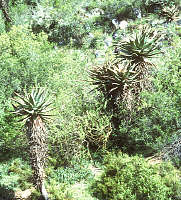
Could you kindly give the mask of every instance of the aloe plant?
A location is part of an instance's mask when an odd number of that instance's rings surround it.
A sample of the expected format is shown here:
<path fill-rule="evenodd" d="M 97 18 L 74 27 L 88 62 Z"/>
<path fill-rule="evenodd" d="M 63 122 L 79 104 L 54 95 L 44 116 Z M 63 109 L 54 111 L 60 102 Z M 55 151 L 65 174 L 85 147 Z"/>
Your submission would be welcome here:
<path fill-rule="evenodd" d="M 170 7 L 166 6 L 168 7 L 164 7 L 161 11 L 160 15 L 166 18 L 166 21 L 169 22 L 173 21 L 178 18 L 179 14 L 179 10 L 178 7 L 174 6 Z"/>
<path fill-rule="evenodd" d="M 15 111 L 14 112 L 16 115 L 21 117 L 20 122 L 21 120 L 25 122 L 26 132 L 27 137 L 29 142 L 29 149 L 31 165 L 34 173 L 34 184 L 36 187 L 41 193 L 44 198 L 44 199 L 48 199 L 48 195 L 45 188 L 44 184 L 45 174 L 44 169 L 46 161 L 47 152 L 46 137 L 46 132 L 45 121 L 50 118 L 51 115 L 48 113 L 53 109 L 49 107 L 52 105 L 52 100 L 49 98 L 48 93 L 45 89 L 36 87 L 32 89 L 31 93 L 24 92 L 24 96 L 17 93 L 15 95 L 16 97 L 12 100 L 14 101 L 13 106 Z"/>
<path fill-rule="evenodd" d="M 144 25 L 141 30 L 137 33 L 136 33 L 128 39 L 114 44 L 116 49 L 115 58 L 105 63 L 104 65 L 95 67 L 90 70 L 90 76 L 92 80 L 92 84 L 96 85 L 96 89 L 102 92 L 106 98 L 110 103 L 114 107 L 121 102 L 124 102 L 129 110 L 133 109 L 135 105 L 139 103 L 139 96 L 140 92 L 146 89 L 150 88 L 149 74 L 150 68 L 154 66 L 151 62 L 148 62 L 148 58 L 152 57 L 159 53 L 157 49 L 157 42 L 159 38 L 157 33 L 148 27 Z"/>
<path fill-rule="evenodd" d="M 147 59 L 151 58 L 159 53 L 157 46 L 158 42 L 159 38 L 160 40 L 160 35 L 155 31 L 151 29 L 151 28 L 147 26 L 143 26 L 139 32 L 137 33 L 134 32 L 133 34 L 129 36 L 125 39 L 119 42 L 114 44 L 114 45 L 116 49 L 116 54 L 115 52 L 116 57 L 122 60 L 127 60 L 131 62 L 131 63 L 138 64 L 142 62 L 147 62 Z"/>
<path fill-rule="evenodd" d="M 132 111 L 134 100 L 138 100 L 139 94 L 141 90 L 145 87 L 142 78 L 142 72 L 136 68 L 140 67 L 135 65 L 131 65 L 128 63 L 124 63 L 120 62 L 116 59 L 115 59 L 105 63 L 104 65 L 95 67 L 89 71 L 90 78 L 92 79 L 92 84 L 96 86 L 95 89 L 96 89 L 103 93 L 103 94 L 113 108 L 117 107 L 117 105 L 121 102 L 125 103 L 128 109 Z"/>

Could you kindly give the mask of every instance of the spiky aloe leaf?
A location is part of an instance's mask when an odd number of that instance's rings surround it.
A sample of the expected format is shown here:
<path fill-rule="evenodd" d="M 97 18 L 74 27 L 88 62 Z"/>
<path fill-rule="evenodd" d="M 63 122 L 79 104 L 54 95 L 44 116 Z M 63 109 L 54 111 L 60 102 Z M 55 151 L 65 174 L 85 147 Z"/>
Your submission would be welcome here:
<path fill-rule="evenodd" d="M 157 43 L 159 38 L 159 34 L 158 33 L 147 26 L 143 26 L 141 30 L 137 33 L 135 33 L 127 38 L 127 39 L 114 44 L 117 50 L 116 57 L 121 59 L 124 60 L 128 60 L 132 62 L 130 63 L 134 63 L 136 64 L 140 62 L 145 62 L 145 59 L 150 58 L 158 54 L 159 54 L 159 52 L 157 48 Z"/>
<path fill-rule="evenodd" d="M 13 99 L 14 103 L 13 106 L 15 111 L 13 112 L 19 116 L 24 116 L 23 120 L 32 119 L 37 117 L 38 116 L 42 118 L 42 119 L 46 119 L 50 116 L 52 116 L 48 113 L 54 109 L 52 108 L 48 108 L 52 105 L 53 101 L 49 98 L 48 97 L 48 92 L 43 88 L 39 88 L 37 87 L 32 89 L 31 93 L 24 92 L 24 95 L 22 95 L 15 93 L 16 97 L 16 98 Z"/>
<path fill-rule="evenodd" d="M 125 84 L 126 83 L 130 80 L 128 75 L 133 73 L 132 71 L 128 71 L 128 65 L 120 64 L 116 61 L 118 60 L 113 60 L 106 63 L 102 66 L 98 66 L 90 70 L 89 73 L 92 80 L 92 84 L 96 86 L 96 89 L 102 92 L 107 97 L 114 98 L 120 94 L 120 96 L 122 92 Z"/>
<path fill-rule="evenodd" d="M 179 14 L 179 8 L 178 7 L 174 5 L 175 6 L 169 7 L 167 6 L 162 9 L 160 15 L 166 18 L 167 21 L 169 22 L 173 21 L 178 18 Z"/>

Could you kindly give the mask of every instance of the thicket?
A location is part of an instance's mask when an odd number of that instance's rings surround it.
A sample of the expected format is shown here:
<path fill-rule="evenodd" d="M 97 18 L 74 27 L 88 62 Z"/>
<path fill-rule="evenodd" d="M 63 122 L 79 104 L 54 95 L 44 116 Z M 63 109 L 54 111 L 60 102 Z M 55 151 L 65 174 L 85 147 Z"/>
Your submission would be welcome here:
<path fill-rule="evenodd" d="M 1 55 L 1 64 L 1 72 L 0 76 L 1 84 L 0 88 L 1 92 L 0 98 L 1 108 L 1 136 L 1 150 L 15 149 L 17 148 L 16 144 L 18 144 L 18 138 L 23 142 L 21 131 L 21 124 L 17 126 L 17 121 L 14 117 L 9 111 L 11 110 L 11 99 L 15 92 L 22 92 L 26 88 L 27 90 L 34 86 L 37 82 L 41 86 L 48 85 L 51 89 L 51 82 L 50 77 L 53 77 L 53 71 L 59 66 L 60 58 L 55 55 L 52 51 L 52 45 L 47 41 L 47 37 L 44 33 L 37 35 L 32 34 L 26 27 L 19 26 L 17 27 L 13 26 L 10 32 L 6 33 L 2 33 L 0 37 Z M 9 144 L 12 143 L 12 145 Z"/>
<path fill-rule="evenodd" d="M 145 199 L 152 200 L 156 200 L 180 199 L 181 187 L 179 177 L 179 172 L 174 169 L 172 165 L 163 163 L 156 166 L 147 163 L 144 159 L 137 156 L 131 157 L 120 153 L 117 155 L 110 155 L 105 159 L 104 166 L 105 168 L 103 173 L 100 178 L 93 183 L 91 187 L 92 189 L 93 195 L 99 199 L 103 199 L 108 200 L 112 199 L 119 200 L 125 199 L 136 200 Z"/>
<path fill-rule="evenodd" d="M 28 92 L 37 84 L 42 87 L 47 87 L 51 92 L 55 101 L 52 121 L 46 124 L 48 129 L 48 142 L 49 154 L 46 172 L 47 176 L 46 186 L 50 194 L 51 199 L 75 199 L 69 192 L 70 185 L 84 180 L 89 182 L 93 175 L 89 169 L 89 165 L 97 165 L 97 161 L 101 161 L 106 151 L 121 151 L 130 155 L 130 157 L 123 155 L 119 156 L 120 161 L 113 155 L 101 167 L 105 166 L 105 172 L 99 181 L 95 183 L 93 188 L 98 198 L 107 199 L 137 199 L 146 198 L 134 192 L 144 190 L 147 199 L 168 199 L 179 198 L 179 188 L 178 179 L 175 179 L 175 187 L 170 176 L 175 174 L 174 168 L 169 165 L 150 166 L 141 158 L 131 156 L 136 154 L 147 157 L 154 154 L 158 154 L 167 160 L 171 160 L 180 169 L 180 143 L 178 143 L 180 136 L 180 116 L 181 112 L 180 101 L 181 94 L 180 75 L 181 48 L 180 27 L 173 21 L 178 15 L 178 10 L 174 11 L 181 2 L 168 0 L 128 1 L 69 1 L 58 0 L 52 1 L 21 1 L 9 1 L 9 14 L 12 20 L 10 24 L 10 29 L 7 33 L 2 12 L 1 14 L 0 25 L 0 148 L 1 163 L 0 168 L 1 173 L 0 186 L 3 192 L 20 189 L 24 190 L 31 187 L 32 173 L 29 167 L 29 159 L 27 151 L 27 141 L 24 133 L 23 124 L 18 122 L 19 118 L 15 117 L 11 112 L 13 109 L 11 104 L 15 92 L 22 94 L 25 88 Z M 128 20 L 128 27 L 124 30 L 117 30 L 112 21 L 114 19 L 119 21 Z M 129 190 L 126 190 L 126 174 L 134 175 L 135 181 L 130 177 Z M 142 19 L 137 19 L 133 8 L 141 9 Z M 107 176 L 107 170 L 111 164 L 111 168 L 116 169 L 114 176 Z M 106 46 L 107 38 L 114 42 L 112 46 Z M 114 185 L 109 195 L 107 189 Z M 125 195 L 124 197 L 119 196 L 116 190 Z M 120 188 L 120 177 L 124 184 Z M 171 175 L 166 175 L 167 168 Z M 144 174 L 144 181 L 139 177 Z M 38 198 L 35 191 L 34 199 Z M 144 29 L 146 23 L 149 29 Z M 140 165 L 140 171 L 135 167 Z M 159 174 L 164 170 L 164 175 Z"/>

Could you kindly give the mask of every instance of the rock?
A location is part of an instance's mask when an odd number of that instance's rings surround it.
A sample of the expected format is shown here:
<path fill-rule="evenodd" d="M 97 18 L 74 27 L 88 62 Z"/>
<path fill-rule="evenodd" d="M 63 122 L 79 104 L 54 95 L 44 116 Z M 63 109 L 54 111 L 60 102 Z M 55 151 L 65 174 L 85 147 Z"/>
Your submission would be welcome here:
<path fill-rule="evenodd" d="M 99 16 L 103 14 L 104 14 L 104 10 L 97 8 L 93 9 L 92 9 L 90 13 L 91 13 L 91 15 L 95 16 Z"/>
<path fill-rule="evenodd" d="M 112 36 L 114 40 L 118 38 L 119 36 L 119 34 L 115 31 L 112 35 Z"/>
<path fill-rule="evenodd" d="M 127 28 L 128 24 L 128 22 L 124 20 L 120 22 L 119 27 L 119 28 L 123 30 Z"/>
<path fill-rule="evenodd" d="M 112 23 L 115 27 L 117 30 L 119 27 L 119 21 L 116 19 L 112 19 Z"/>
<path fill-rule="evenodd" d="M 95 53 L 95 57 L 97 61 L 99 64 L 103 64 L 105 61 L 105 51 L 103 50 L 95 50 L 94 55 Z"/>
<path fill-rule="evenodd" d="M 105 48 L 107 48 L 111 46 L 112 46 L 112 37 L 108 37 L 104 40 L 105 46 Z"/>
<path fill-rule="evenodd" d="M 136 17 L 140 19 L 142 18 L 141 11 L 139 8 L 133 8 L 133 11 Z"/>
<path fill-rule="evenodd" d="M 91 33 L 88 33 L 88 37 L 91 39 L 95 38 L 93 37 L 95 36 Z"/>
<path fill-rule="evenodd" d="M 18 200 L 31 200 L 31 194 L 34 189 L 35 188 L 30 188 L 32 189 L 28 189 L 24 191 L 16 191 L 15 194 L 15 200 L 17 199 Z"/>
<path fill-rule="evenodd" d="M 181 19 L 180 19 L 176 21 L 176 24 L 179 26 L 181 26 Z"/>
<path fill-rule="evenodd" d="M 94 53 L 96 58 L 102 58 L 100 57 L 105 56 L 105 52 L 102 50 L 95 50 L 95 52 Z"/>
<path fill-rule="evenodd" d="M 127 28 L 128 24 L 128 22 L 124 20 L 120 22 L 116 19 L 112 19 L 112 23 L 115 27 L 117 29 L 122 29 L 123 30 Z"/>
<path fill-rule="evenodd" d="M 153 11 L 155 13 L 159 13 L 161 8 L 158 6 L 154 8 Z"/>

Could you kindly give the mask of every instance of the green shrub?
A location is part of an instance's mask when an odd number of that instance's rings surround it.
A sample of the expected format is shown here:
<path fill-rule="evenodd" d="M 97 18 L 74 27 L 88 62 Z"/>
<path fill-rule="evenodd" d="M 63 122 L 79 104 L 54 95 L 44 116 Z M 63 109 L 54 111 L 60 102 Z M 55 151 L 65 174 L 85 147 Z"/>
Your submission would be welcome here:
<path fill-rule="evenodd" d="M 50 151 L 50 159 L 54 166 L 58 167 L 62 165 L 67 166 L 74 165 L 73 160 L 77 160 L 78 163 L 83 159 L 90 158 L 89 150 L 94 152 L 99 149 L 106 149 L 109 142 L 109 137 L 112 131 L 112 127 L 110 121 L 110 116 L 105 115 L 101 110 L 104 105 L 99 105 L 94 95 L 92 96 L 86 92 L 88 88 L 84 86 L 85 92 L 80 87 L 77 92 L 75 87 L 70 90 L 69 84 L 65 84 L 67 87 L 67 91 L 69 91 L 67 94 L 63 90 L 61 94 L 58 99 L 57 103 L 64 102 L 59 105 L 59 114 L 57 114 L 57 118 L 54 123 L 50 127 L 49 135 Z M 78 92 L 78 94 L 75 93 Z"/>
<path fill-rule="evenodd" d="M 157 166 L 151 165 L 147 163 L 144 159 L 136 156 L 132 157 L 122 154 L 117 155 L 109 155 L 105 162 L 105 168 L 104 172 L 98 180 L 94 181 L 91 187 L 94 196 L 101 200 L 112 200 L 110 199 L 119 200 L 138 200 L 142 199 L 153 200 L 164 200 L 179 199 L 181 190 L 180 179 L 178 172 L 169 164 L 161 164 Z"/>
<path fill-rule="evenodd" d="M 77 160 L 78 162 L 81 158 L 82 160 L 84 150 L 82 138 L 80 137 L 80 133 L 75 126 L 75 123 L 71 123 L 67 124 L 62 124 L 60 127 L 62 128 L 59 128 L 59 126 L 58 124 L 58 128 L 54 127 L 55 128 L 51 127 L 51 132 L 53 132 L 53 138 L 51 133 L 51 135 L 49 135 L 50 152 L 49 150 L 50 160 L 51 162 L 55 167 L 60 166 L 65 166 L 70 165 L 72 164 L 72 160 Z"/>
<path fill-rule="evenodd" d="M 126 1 L 120 0 L 104 0 L 102 1 L 90 1 L 89 4 L 86 5 L 86 9 L 90 12 L 96 10 L 96 9 L 100 9 L 102 12 L 102 14 L 96 17 L 94 21 L 95 27 L 101 27 L 103 28 L 105 32 L 111 33 L 114 29 L 112 22 L 112 19 L 116 19 L 120 21 L 124 19 L 134 19 L 135 17 L 134 13 L 133 12 L 133 0 Z"/>
<path fill-rule="evenodd" d="M 57 181 L 55 182 L 69 184 L 74 184 L 83 180 L 90 180 L 93 176 L 90 169 L 89 168 L 89 163 L 82 160 L 82 161 L 78 162 L 80 163 L 78 165 L 75 161 L 72 165 L 73 166 L 63 167 L 59 167 L 56 169 L 55 170 L 47 169 L 48 175 L 49 176 L 48 180 L 53 179 Z"/>
<path fill-rule="evenodd" d="M 4 32 L 5 31 L 5 27 L 4 20 L 1 12 L 0 17 L 0 34 Z"/>
<path fill-rule="evenodd" d="M 32 172 L 30 166 L 23 160 L 19 158 L 18 158 L 10 160 L 6 163 L 2 163 L 0 166 L 0 187 L 2 187 L 8 190 L 12 190 L 14 191 L 18 189 L 25 190 L 32 186 L 31 182 L 32 176 Z"/>
<path fill-rule="evenodd" d="M 8 174 L 8 170 L 7 165 L 3 164 L 0 167 L 0 178 L 1 176 L 0 181 L 1 179 L 0 183 L 0 187 L 5 187 L 5 188 L 10 190 L 15 189 L 18 187 L 19 176 L 16 174 L 10 173 L 12 174 Z"/>
<path fill-rule="evenodd" d="M 22 190 L 24 190 L 28 189 L 33 186 L 31 182 L 32 180 L 32 171 L 30 166 L 29 163 L 28 163 L 20 158 L 15 158 L 17 159 L 12 160 L 9 166 L 8 173 L 10 173 L 15 174 L 19 176 L 18 187 Z"/>
<path fill-rule="evenodd" d="M 20 25 L 24 26 L 26 24 L 28 25 L 30 22 L 31 13 L 32 11 L 30 7 L 25 4 L 24 0 L 22 0 L 18 1 L 20 0 L 16 1 L 18 0 L 14 1 L 14 6 L 12 1 L 9 6 L 9 12 L 12 20 L 12 24 L 18 26 L 16 25 Z"/>
<path fill-rule="evenodd" d="M 116 0 L 112 1 L 106 1 L 103 3 L 102 4 L 102 9 L 104 10 L 105 14 L 105 16 L 111 16 L 112 19 L 116 18 L 120 20 L 124 19 L 133 18 L 133 14 L 132 5 L 133 1 L 131 0 L 125 1 L 121 1 Z"/>
<path fill-rule="evenodd" d="M 178 135 L 172 139 L 172 141 L 163 148 L 162 151 L 161 155 L 164 160 L 168 161 L 168 160 L 172 162 L 174 165 L 175 166 L 179 169 L 180 169 L 181 165 L 181 150 L 180 152 L 181 146 L 181 139 L 180 135 Z"/>
<path fill-rule="evenodd" d="M 64 65 L 64 68 L 61 72 L 61 74 L 57 73 L 52 77 L 52 81 L 54 85 L 53 88 L 58 88 L 56 95 L 55 107 L 57 108 L 54 113 L 56 116 L 53 123 L 49 125 L 50 129 L 48 135 L 49 139 L 49 148 L 50 156 L 54 163 L 56 167 L 63 165 L 71 165 L 71 161 L 75 159 L 79 162 L 83 158 L 85 157 L 85 152 L 88 152 L 87 140 L 90 133 L 95 134 L 95 138 L 103 136 L 101 142 L 101 139 L 98 147 L 96 143 L 90 141 L 96 149 L 100 147 L 102 148 L 103 140 L 105 141 L 107 135 L 109 135 L 110 129 L 109 117 L 101 112 L 103 105 L 99 105 L 97 100 L 96 95 L 90 92 L 92 88 L 90 86 L 87 82 L 82 80 L 87 79 L 87 68 L 90 64 L 90 60 L 86 58 L 93 55 L 89 52 L 81 50 L 64 49 L 57 50 L 61 56 L 62 65 Z M 99 123 L 99 118 L 101 119 Z M 101 114 L 101 117 L 98 115 Z M 87 122 L 90 121 L 90 124 Z"/>
<path fill-rule="evenodd" d="M 19 26 L 17 27 L 13 26 L 11 30 L 7 33 L 2 33 L 0 36 L 0 83 L 0 119 L 1 129 L 2 133 L 0 137 L 0 141 L 1 151 L 7 149 L 18 149 L 17 147 L 20 143 L 24 145 L 22 134 L 20 134 L 21 130 L 21 125 L 16 125 L 16 119 L 12 117 L 9 113 L 11 109 L 10 104 L 11 98 L 15 92 L 20 92 L 25 88 L 29 89 L 37 83 L 41 86 L 53 87 L 54 84 L 52 80 L 53 76 L 54 70 L 60 70 L 64 67 L 61 64 L 61 58 L 59 52 L 52 51 L 52 47 L 47 40 L 47 35 L 42 33 L 38 35 L 33 34 L 25 27 Z"/>
<path fill-rule="evenodd" d="M 52 70 L 54 62 L 51 58 L 49 51 L 50 51 L 52 47 L 47 41 L 47 36 L 44 34 L 40 34 L 37 36 L 33 35 L 28 29 L 21 26 L 16 27 L 14 26 L 9 33 L 4 33 L 0 35 L 0 41 L 1 53 L 0 58 L 1 72 L 0 76 L 1 84 L 0 89 L 1 87 L 1 94 L 6 99 L 10 97 L 14 91 L 20 91 L 24 88 L 31 88 L 37 81 L 41 85 L 46 85 L 48 79 L 51 75 Z"/>
<path fill-rule="evenodd" d="M 128 114 L 121 112 L 117 115 L 122 117 L 121 118 L 119 127 L 119 131 L 113 140 L 119 146 L 128 150 L 128 152 L 132 152 L 142 151 L 143 154 L 148 155 L 153 152 L 161 150 L 165 145 L 171 141 L 173 136 L 178 134 L 178 124 L 180 124 L 180 113 L 177 108 L 176 104 L 174 104 L 174 99 L 169 96 L 163 92 L 156 92 L 154 93 L 145 93 L 144 100 L 142 100 L 143 106 L 140 110 L 134 113 L 131 113 L 131 120 L 127 120 L 126 115 Z"/>
<path fill-rule="evenodd" d="M 6 109 L 4 113 L 1 114 L 0 121 L 0 133 L 1 131 L 0 138 L 0 155 L 2 154 L 6 154 L 2 156 L 0 156 L 3 159 L 1 160 L 6 160 L 11 155 L 8 153 L 15 154 L 22 154 L 22 152 L 26 152 L 25 149 L 27 148 L 26 139 L 25 135 L 21 132 L 22 128 L 21 124 L 17 124 L 17 120 L 10 111 L 9 109 Z"/>
<path fill-rule="evenodd" d="M 67 44 L 72 41 L 74 45 L 79 45 L 77 46 L 83 45 L 83 38 L 90 30 L 93 25 L 90 20 L 86 20 L 78 15 L 78 6 L 73 4 L 68 3 L 65 7 L 61 7 L 57 8 L 44 6 L 39 5 L 32 16 L 31 25 L 32 29 L 34 33 L 39 33 L 43 31 L 47 33 L 48 35 L 49 40 L 55 42 L 59 43 L 59 45 L 63 45 Z"/>
<path fill-rule="evenodd" d="M 49 195 L 49 198 L 52 200 L 74 200 L 73 196 L 69 188 L 69 185 L 63 183 L 59 183 L 55 180 L 53 178 L 47 186 L 48 191 Z"/>

